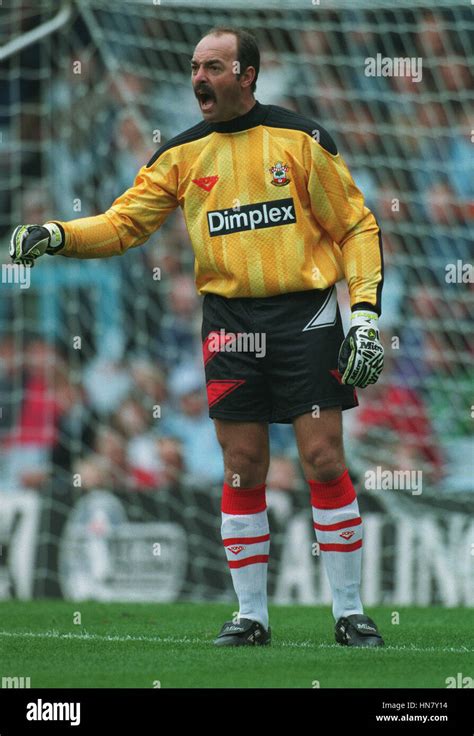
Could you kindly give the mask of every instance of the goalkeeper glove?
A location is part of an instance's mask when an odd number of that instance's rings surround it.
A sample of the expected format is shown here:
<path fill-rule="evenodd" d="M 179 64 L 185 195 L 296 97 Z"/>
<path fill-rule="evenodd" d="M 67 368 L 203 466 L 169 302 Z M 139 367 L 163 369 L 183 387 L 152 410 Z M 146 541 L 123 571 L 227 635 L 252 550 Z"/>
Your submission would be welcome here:
<path fill-rule="evenodd" d="M 9 252 L 14 263 L 26 266 L 33 266 L 35 259 L 46 253 L 53 254 L 60 250 L 64 244 L 64 233 L 61 227 L 54 223 L 47 223 L 43 226 L 35 225 L 23 225 L 16 227 L 12 235 Z"/>
<path fill-rule="evenodd" d="M 377 381 L 383 369 L 384 350 L 379 338 L 379 333 L 377 328 L 378 316 L 374 311 L 355 310 L 351 318 L 351 327 L 340 348 L 338 363 L 339 371 L 342 377 L 342 383 L 362 388 Z"/>

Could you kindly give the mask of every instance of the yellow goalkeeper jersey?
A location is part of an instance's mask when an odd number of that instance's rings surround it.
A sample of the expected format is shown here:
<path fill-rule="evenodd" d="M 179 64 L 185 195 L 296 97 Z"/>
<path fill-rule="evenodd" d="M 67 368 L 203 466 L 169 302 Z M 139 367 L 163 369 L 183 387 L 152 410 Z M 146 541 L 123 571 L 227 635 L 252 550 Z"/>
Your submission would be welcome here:
<path fill-rule="evenodd" d="M 138 173 L 133 186 L 120 196 L 104 214 L 58 223 L 64 229 L 65 243 L 60 254 L 71 257 L 94 258 L 118 255 L 145 242 L 175 208 L 182 208 L 195 255 L 195 274 L 197 290 L 202 294 L 209 292 L 227 297 L 262 297 L 291 292 L 326 288 L 346 277 L 352 308 L 371 308 L 380 313 L 380 301 L 383 278 L 383 262 L 379 227 L 329 134 L 316 123 L 296 113 L 277 106 L 257 103 L 249 112 L 232 120 L 218 123 L 201 122 L 167 142 Z"/>

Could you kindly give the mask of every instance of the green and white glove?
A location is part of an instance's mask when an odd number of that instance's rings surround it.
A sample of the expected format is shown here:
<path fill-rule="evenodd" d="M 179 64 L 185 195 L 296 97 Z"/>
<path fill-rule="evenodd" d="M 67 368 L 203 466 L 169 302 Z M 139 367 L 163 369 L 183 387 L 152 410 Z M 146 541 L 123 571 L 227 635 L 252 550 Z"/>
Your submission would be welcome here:
<path fill-rule="evenodd" d="M 383 369 L 384 357 L 384 350 L 379 338 L 378 323 L 378 315 L 374 312 L 362 310 L 355 310 L 351 317 L 351 327 L 341 346 L 339 353 L 338 366 L 342 379 L 342 383 L 362 388 L 377 381 Z"/>
<path fill-rule="evenodd" d="M 64 244 L 63 230 L 60 226 L 54 223 L 47 223 L 43 226 L 35 225 L 23 225 L 16 227 L 11 238 L 9 253 L 14 263 L 26 266 L 33 266 L 36 259 L 46 253 L 53 254 L 60 250 Z"/>

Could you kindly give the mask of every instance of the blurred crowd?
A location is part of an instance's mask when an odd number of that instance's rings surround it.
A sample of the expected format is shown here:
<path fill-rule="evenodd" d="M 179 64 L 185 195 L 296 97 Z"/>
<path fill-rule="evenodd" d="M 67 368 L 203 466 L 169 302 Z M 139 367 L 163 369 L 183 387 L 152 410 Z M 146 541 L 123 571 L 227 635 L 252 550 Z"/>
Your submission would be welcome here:
<path fill-rule="evenodd" d="M 184 482 L 203 487 L 222 482 L 223 465 L 212 422 L 208 417 L 204 373 L 199 362 L 192 363 L 196 353 L 185 351 L 186 361 L 166 371 L 158 361 L 143 357 L 126 356 L 112 350 L 108 356 L 92 359 L 80 373 L 72 369 L 66 355 L 41 337 L 32 337 L 20 352 L 14 335 L 7 335 L 0 343 L 0 399 L 3 409 L 2 418 L 0 490 L 7 492 L 25 488 L 41 488 L 53 472 L 79 488 L 140 491 L 152 491 L 171 487 Z M 273 487 L 290 490 L 298 485 L 297 468 L 287 453 L 289 436 L 283 436 L 275 426 L 272 436 L 275 455 L 270 477 Z"/>
<path fill-rule="evenodd" d="M 403 470 L 421 469 L 433 489 L 473 491 L 471 428 L 474 381 L 473 345 L 468 333 L 474 302 L 472 281 L 451 283 L 446 280 L 446 264 L 468 263 L 471 256 L 469 232 L 474 210 L 471 127 L 465 101 L 471 82 L 464 41 L 441 10 L 421 10 L 409 33 L 382 37 L 369 17 L 359 12 L 345 14 L 344 28 L 334 23 L 332 32 L 315 29 L 262 35 L 262 64 L 256 95 L 259 102 L 286 106 L 319 121 L 332 134 L 382 228 L 386 270 L 381 328 L 387 355 L 383 379 L 365 392 L 359 391 L 360 409 L 345 413 L 347 462 L 360 476 L 368 464 Z M 179 211 L 140 249 L 128 253 L 116 264 L 96 262 L 96 270 L 113 268 L 124 304 L 123 318 L 113 321 L 109 330 L 96 336 L 90 328 L 92 294 L 71 288 L 55 298 L 75 305 L 75 334 L 87 334 L 84 350 L 71 348 L 69 321 L 48 331 L 40 322 L 21 336 L 12 327 L 16 302 L 0 298 L 0 406 L 1 490 L 42 487 L 52 472 L 64 472 L 78 487 L 149 492 L 179 483 L 210 484 L 222 482 L 222 458 L 207 411 L 200 333 L 200 298 L 194 289 L 192 249 Z M 39 144 L 25 151 L 21 169 L 28 172 L 22 197 L 21 222 L 69 219 L 104 211 L 132 182 L 136 172 L 163 142 L 200 119 L 188 77 L 154 80 L 133 70 L 135 49 L 128 50 L 130 64 L 112 75 L 92 52 L 86 28 L 77 27 L 75 57 L 80 63 L 80 74 L 57 67 L 48 86 L 53 146 L 40 146 L 45 127 L 35 126 L 32 112 L 23 114 L 21 130 Z M 272 460 L 268 485 L 276 490 L 296 491 L 303 484 L 291 426 L 271 426 Z M 364 58 L 376 53 L 423 59 L 423 80 L 417 84 L 407 77 L 369 77 L 364 74 Z M 348 299 L 344 284 L 338 291 L 342 312 L 347 319 Z M 37 268 L 57 269 L 59 285 L 67 264 L 51 263 Z M 21 93 L 34 103 L 39 92 L 30 84 Z M 139 31 L 150 38 L 160 30 L 151 23 Z M 38 186 L 42 176 L 47 178 L 49 187 Z M 166 62 L 179 69 L 181 59 Z"/>

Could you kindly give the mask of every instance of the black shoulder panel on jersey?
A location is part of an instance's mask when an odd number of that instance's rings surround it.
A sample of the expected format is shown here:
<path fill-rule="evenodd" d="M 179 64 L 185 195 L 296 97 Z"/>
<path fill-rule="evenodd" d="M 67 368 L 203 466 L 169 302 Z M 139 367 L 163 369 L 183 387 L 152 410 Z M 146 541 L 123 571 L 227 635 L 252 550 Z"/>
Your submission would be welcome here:
<path fill-rule="evenodd" d="M 286 128 L 300 130 L 306 133 L 316 140 L 323 148 L 333 155 L 337 155 L 338 151 L 335 142 L 327 131 L 320 125 L 314 121 L 293 111 L 274 105 L 269 105 L 269 113 L 264 124 L 265 126 Z M 318 131 L 318 137 L 315 137 L 315 131 Z"/>
<path fill-rule="evenodd" d="M 158 149 L 146 165 L 148 169 L 157 159 L 160 155 L 171 148 L 190 142 L 209 135 L 212 131 L 207 122 L 203 121 L 184 131 L 171 139 Z"/>

